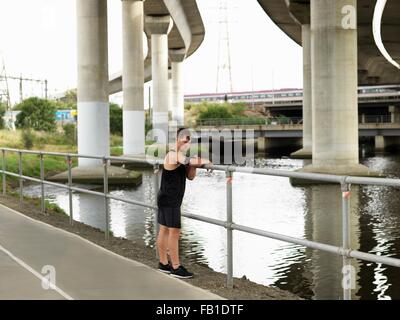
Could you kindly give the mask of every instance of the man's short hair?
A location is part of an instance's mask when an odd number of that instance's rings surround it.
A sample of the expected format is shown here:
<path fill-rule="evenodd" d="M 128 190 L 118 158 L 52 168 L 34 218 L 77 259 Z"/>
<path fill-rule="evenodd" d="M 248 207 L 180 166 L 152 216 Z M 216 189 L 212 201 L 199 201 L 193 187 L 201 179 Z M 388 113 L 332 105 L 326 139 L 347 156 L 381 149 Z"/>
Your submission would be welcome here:
<path fill-rule="evenodd" d="M 186 136 L 190 136 L 190 131 L 189 129 L 185 127 L 182 127 L 178 129 L 177 132 L 177 136 L 178 138 L 181 134 L 185 134 Z"/>

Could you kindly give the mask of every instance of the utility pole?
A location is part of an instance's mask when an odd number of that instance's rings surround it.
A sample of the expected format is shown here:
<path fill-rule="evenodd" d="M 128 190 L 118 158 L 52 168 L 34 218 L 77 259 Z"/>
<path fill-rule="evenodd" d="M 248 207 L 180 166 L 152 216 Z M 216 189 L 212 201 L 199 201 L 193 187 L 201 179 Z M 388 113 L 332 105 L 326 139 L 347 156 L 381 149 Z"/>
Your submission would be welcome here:
<path fill-rule="evenodd" d="M 46 79 L 44 80 L 45 88 L 45 98 L 47 101 L 48 97 L 48 80 Z"/>
<path fill-rule="evenodd" d="M 23 86 L 22 73 L 20 77 L 19 87 L 20 99 L 20 104 L 23 100 Z"/>
<path fill-rule="evenodd" d="M 229 0 L 218 0 L 219 9 L 218 7 L 219 16 L 218 18 L 219 28 L 218 51 L 217 72 L 216 93 L 221 92 L 233 92 L 232 75 L 230 45 L 229 18 L 228 4 Z"/>
<path fill-rule="evenodd" d="M 0 76 L 0 101 L 5 103 L 6 105 L 6 110 L 9 111 L 11 106 L 10 99 L 9 89 L 8 82 L 8 78 L 5 65 L 4 60 L 2 62 L 2 66 Z"/>
<path fill-rule="evenodd" d="M 11 128 L 13 123 L 12 119 L 11 106 L 9 88 L 8 83 L 8 79 L 5 64 L 3 59 L 2 61 L 2 65 L 0 77 L 0 102 L 5 104 L 7 114 L 8 112 L 8 114 L 9 119 L 7 124 L 6 122 L 6 127 Z"/>

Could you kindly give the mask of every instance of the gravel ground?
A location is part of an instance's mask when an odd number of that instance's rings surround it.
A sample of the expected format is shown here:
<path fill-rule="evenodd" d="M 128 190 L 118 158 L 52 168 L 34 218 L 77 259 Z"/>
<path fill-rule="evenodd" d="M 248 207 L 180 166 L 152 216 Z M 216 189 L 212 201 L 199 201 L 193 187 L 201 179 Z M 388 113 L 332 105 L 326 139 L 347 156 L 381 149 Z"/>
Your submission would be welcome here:
<path fill-rule="evenodd" d="M 110 237 L 109 241 L 105 241 L 104 233 L 100 230 L 76 221 L 72 227 L 69 223 L 69 218 L 65 215 L 60 213 L 50 212 L 42 214 L 39 208 L 31 201 L 25 201 L 21 207 L 18 199 L 11 196 L 0 196 L 1 203 L 30 217 L 36 219 L 78 235 L 122 256 L 138 261 L 153 268 L 157 267 L 157 261 L 155 257 L 155 250 L 144 245 L 143 240 L 133 241 L 122 238 Z M 222 273 L 216 272 L 204 265 L 196 264 L 185 261 L 185 266 L 197 275 L 194 278 L 186 281 L 193 285 L 210 291 L 225 298 L 232 300 L 299 300 L 301 298 L 289 292 L 276 288 L 260 285 L 243 278 L 234 278 L 234 290 L 225 289 L 226 275 Z"/>

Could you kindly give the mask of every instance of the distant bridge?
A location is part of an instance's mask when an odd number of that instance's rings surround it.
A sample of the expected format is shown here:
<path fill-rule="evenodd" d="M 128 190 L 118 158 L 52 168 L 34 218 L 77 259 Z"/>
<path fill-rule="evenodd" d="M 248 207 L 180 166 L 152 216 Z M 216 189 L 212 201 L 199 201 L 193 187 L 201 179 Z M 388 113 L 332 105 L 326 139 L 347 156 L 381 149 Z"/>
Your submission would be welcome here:
<path fill-rule="evenodd" d="M 252 124 L 243 125 L 239 124 L 223 125 L 204 125 L 194 126 L 195 130 L 202 138 L 210 135 L 210 131 L 214 130 L 223 131 L 221 130 L 230 131 L 243 131 L 243 137 L 245 137 L 245 130 L 254 130 L 254 137 L 256 138 L 260 137 L 283 138 L 303 138 L 303 125 L 300 123 L 292 124 L 266 124 L 262 125 Z M 362 137 L 389 136 L 400 136 L 400 123 L 392 123 L 385 122 L 381 123 L 359 123 L 359 136 Z"/>
<path fill-rule="evenodd" d="M 277 90 L 249 91 L 229 93 L 207 93 L 201 94 L 185 95 L 185 103 L 218 102 L 243 103 L 251 104 L 253 102 L 259 106 L 260 104 L 271 107 L 288 106 L 297 106 L 301 107 L 303 102 L 303 89 L 281 89 Z M 370 103 L 389 102 L 400 103 L 400 85 L 388 85 L 386 86 L 377 86 L 359 87 L 358 91 L 360 104 Z"/>

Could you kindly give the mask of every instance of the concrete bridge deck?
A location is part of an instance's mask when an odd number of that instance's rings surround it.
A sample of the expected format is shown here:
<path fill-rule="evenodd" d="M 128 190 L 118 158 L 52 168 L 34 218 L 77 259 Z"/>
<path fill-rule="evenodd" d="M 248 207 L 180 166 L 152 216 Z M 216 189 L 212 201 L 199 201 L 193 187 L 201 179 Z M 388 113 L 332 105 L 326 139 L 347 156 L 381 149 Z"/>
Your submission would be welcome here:
<path fill-rule="evenodd" d="M 101 299 L 150 299 L 154 300 L 171 299 L 222 299 L 216 295 L 154 270 L 138 262 L 122 257 L 92 243 L 78 236 L 30 218 L 0 204 L 0 299 L 86 299 L 90 300 Z M 42 281 L 50 276 L 48 270 L 42 268 L 47 266 L 54 267 L 55 272 L 55 290 L 47 290 L 42 288 Z"/>

